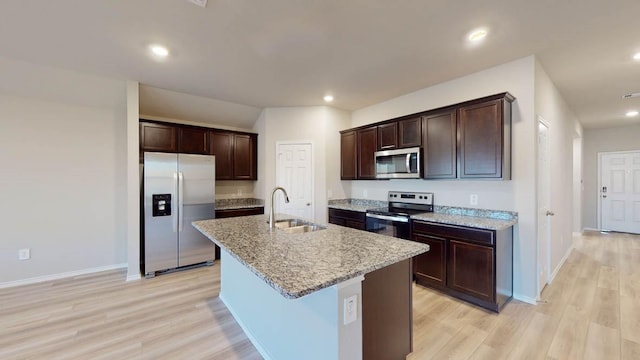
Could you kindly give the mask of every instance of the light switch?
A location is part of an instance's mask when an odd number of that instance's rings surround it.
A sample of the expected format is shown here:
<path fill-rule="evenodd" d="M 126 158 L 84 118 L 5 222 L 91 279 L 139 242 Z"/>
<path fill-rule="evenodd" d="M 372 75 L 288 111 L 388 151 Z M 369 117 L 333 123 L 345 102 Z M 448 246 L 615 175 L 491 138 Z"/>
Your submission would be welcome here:
<path fill-rule="evenodd" d="M 344 299 L 344 325 L 347 325 L 357 320 L 357 295 L 353 295 Z"/>

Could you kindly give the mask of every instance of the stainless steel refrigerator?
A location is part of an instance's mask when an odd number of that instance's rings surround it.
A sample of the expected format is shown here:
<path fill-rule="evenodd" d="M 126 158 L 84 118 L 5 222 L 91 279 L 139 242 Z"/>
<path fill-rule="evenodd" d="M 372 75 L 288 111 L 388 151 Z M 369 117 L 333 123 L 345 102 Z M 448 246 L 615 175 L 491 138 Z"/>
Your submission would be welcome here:
<path fill-rule="evenodd" d="M 215 157 L 206 155 L 159 153 L 145 152 L 143 169 L 144 213 L 143 273 L 147 276 L 154 276 L 156 272 L 206 262 L 213 262 L 215 255 L 215 245 L 191 225 L 192 221 L 215 218 Z"/>

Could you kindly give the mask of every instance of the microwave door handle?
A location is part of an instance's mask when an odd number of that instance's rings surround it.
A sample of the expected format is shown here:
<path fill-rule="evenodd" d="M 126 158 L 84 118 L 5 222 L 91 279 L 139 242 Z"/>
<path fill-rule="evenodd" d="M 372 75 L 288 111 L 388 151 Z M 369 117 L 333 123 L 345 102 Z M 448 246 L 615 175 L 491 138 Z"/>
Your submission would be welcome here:
<path fill-rule="evenodd" d="M 411 167 L 410 165 L 411 155 L 409 152 L 406 156 L 406 165 L 407 173 L 411 173 Z"/>

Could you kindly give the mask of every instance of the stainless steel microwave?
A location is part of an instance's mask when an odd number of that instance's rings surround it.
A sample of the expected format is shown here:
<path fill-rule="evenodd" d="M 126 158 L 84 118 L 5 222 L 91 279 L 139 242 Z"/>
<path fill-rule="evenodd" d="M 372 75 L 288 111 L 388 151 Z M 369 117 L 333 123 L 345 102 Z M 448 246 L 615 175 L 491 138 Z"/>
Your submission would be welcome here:
<path fill-rule="evenodd" d="M 409 148 L 379 151 L 375 152 L 375 160 L 376 178 L 381 179 L 404 178 L 421 178 L 421 147 L 414 147 Z"/>

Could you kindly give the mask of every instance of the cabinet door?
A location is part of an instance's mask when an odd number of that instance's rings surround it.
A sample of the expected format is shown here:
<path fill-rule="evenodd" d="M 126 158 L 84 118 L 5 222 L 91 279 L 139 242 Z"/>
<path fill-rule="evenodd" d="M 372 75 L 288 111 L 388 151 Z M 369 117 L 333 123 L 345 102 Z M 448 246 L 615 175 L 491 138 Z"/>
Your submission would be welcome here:
<path fill-rule="evenodd" d="M 412 118 L 403 120 L 398 122 L 398 148 L 414 147 L 418 147 L 422 146 L 422 121 L 420 116 Z"/>
<path fill-rule="evenodd" d="M 446 287 L 446 239 L 429 235 L 416 233 L 412 236 L 414 241 L 430 245 L 430 250 L 413 258 L 413 272 L 416 280 L 422 283 L 427 283 L 442 288 Z"/>
<path fill-rule="evenodd" d="M 210 133 L 210 154 L 215 156 L 216 180 L 229 180 L 233 179 L 233 169 L 232 165 L 233 157 L 233 133 L 212 131 Z"/>
<path fill-rule="evenodd" d="M 341 180 L 353 180 L 357 178 L 357 148 L 356 131 L 350 131 L 341 133 Z"/>
<path fill-rule="evenodd" d="M 378 132 L 378 150 L 386 150 L 393 149 L 397 147 L 397 122 L 377 126 Z"/>
<path fill-rule="evenodd" d="M 374 154 L 377 149 L 377 127 L 372 127 L 367 129 L 357 130 L 357 137 L 358 170 L 357 179 L 375 179 L 375 161 Z"/>
<path fill-rule="evenodd" d="M 206 128 L 186 127 L 180 127 L 178 130 L 178 152 L 182 153 L 201 154 L 209 154 L 209 149 L 208 143 L 209 141 L 209 132 Z"/>
<path fill-rule="evenodd" d="M 177 152 L 177 127 L 173 126 L 153 123 L 141 122 L 139 123 L 140 130 L 140 150 L 145 151 L 172 152 Z"/>
<path fill-rule="evenodd" d="M 457 146 L 456 139 L 457 133 L 456 110 L 451 110 L 446 112 L 440 112 L 432 114 L 428 114 L 423 117 L 424 168 L 424 179 L 451 179 L 456 178 L 457 174 Z"/>
<path fill-rule="evenodd" d="M 252 135 L 244 134 L 234 134 L 234 144 L 233 167 L 234 179 L 243 180 L 257 180 L 257 167 L 256 152 L 257 148 L 256 143 L 257 137 Z"/>
<path fill-rule="evenodd" d="M 503 115 L 503 100 L 493 100 L 459 108 L 458 114 L 459 120 L 460 178 L 502 178 L 502 173 L 504 136 Z"/>
<path fill-rule="evenodd" d="M 447 282 L 449 288 L 467 294 L 484 301 L 491 302 L 495 301 L 494 249 L 490 247 L 453 240 L 449 240 L 448 251 L 448 275 Z"/>

